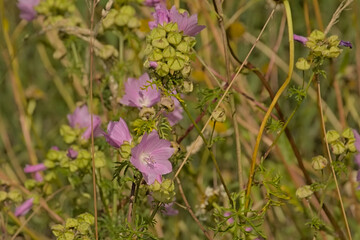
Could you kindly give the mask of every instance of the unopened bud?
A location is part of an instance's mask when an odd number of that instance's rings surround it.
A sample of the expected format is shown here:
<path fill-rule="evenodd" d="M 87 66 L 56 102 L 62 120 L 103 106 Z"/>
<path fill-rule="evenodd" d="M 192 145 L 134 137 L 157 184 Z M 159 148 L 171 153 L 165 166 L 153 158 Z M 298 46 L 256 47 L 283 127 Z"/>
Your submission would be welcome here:
<path fill-rule="evenodd" d="M 311 191 L 311 186 L 307 185 L 306 185 L 302 187 L 301 187 L 296 190 L 296 196 L 301 199 L 310 197 L 313 193 L 312 189 Z"/>
<path fill-rule="evenodd" d="M 153 107 L 147 108 L 149 107 L 145 107 L 140 110 L 139 115 L 141 119 L 146 120 L 152 119 L 155 115 L 155 109 Z"/>
<path fill-rule="evenodd" d="M 174 100 L 169 96 L 165 96 L 161 98 L 160 102 L 160 106 L 164 108 L 169 112 L 175 111 L 174 110 L 175 106 L 174 105 Z"/>
<path fill-rule="evenodd" d="M 326 167 L 328 162 L 326 158 L 320 155 L 319 156 L 313 157 L 312 160 L 312 165 L 313 169 L 317 170 L 321 170 L 325 168 Z"/>
<path fill-rule="evenodd" d="M 225 111 L 222 107 L 218 107 L 213 113 L 212 115 L 214 120 L 215 121 L 220 122 L 224 122 L 226 119 Z"/>

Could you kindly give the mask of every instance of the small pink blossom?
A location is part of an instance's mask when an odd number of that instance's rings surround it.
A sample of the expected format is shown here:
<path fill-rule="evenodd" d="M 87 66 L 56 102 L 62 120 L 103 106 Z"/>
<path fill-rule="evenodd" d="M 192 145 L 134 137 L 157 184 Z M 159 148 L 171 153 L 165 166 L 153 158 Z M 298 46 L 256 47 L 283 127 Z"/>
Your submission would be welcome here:
<path fill-rule="evenodd" d="M 24 172 L 27 173 L 32 173 L 40 171 L 43 171 L 47 169 L 45 165 L 42 163 L 34 165 L 26 165 L 24 169 Z"/>
<path fill-rule="evenodd" d="M 159 90 L 157 90 L 155 86 L 149 86 L 151 83 L 149 75 L 145 73 L 138 79 L 133 78 L 129 78 L 125 84 L 125 94 L 119 102 L 128 106 L 141 108 L 144 107 L 150 107 L 159 101 L 161 96 Z M 144 88 L 148 85 L 147 89 Z"/>
<path fill-rule="evenodd" d="M 159 64 L 155 61 L 150 61 L 149 64 L 150 67 L 156 69 L 158 65 Z"/>
<path fill-rule="evenodd" d="M 193 36 L 197 35 L 199 32 L 205 28 L 206 27 L 202 25 L 198 25 L 198 22 L 197 15 L 195 14 L 189 17 L 188 13 L 187 12 L 181 13 L 177 10 L 175 6 L 174 6 L 169 10 L 167 10 L 165 5 L 160 4 L 155 6 L 155 13 L 153 13 L 154 21 L 149 22 L 149 26 L 151 30 L 152 29 L 158 26 L 159 24 L 162 25 L 166 23 L 172 22 L 177 23 L 179 31 L 183 31 L 184 35 Z"/>
<path fill-rule="evenodd" d="M 107 128 L 107 134 L 104 134 L 105 137 L 108 143 L 112 146 L 118 148 L 126 141 L 130 143 L 131 143 L 132 137 L 127 126 L 125 122 L 121 117 L 118 121 L 110 121 Z"/>
<path fill-rule="evenodd" d="M 174 149 L 171 147 L 171 143 L 169 141 L 159 138 L 157 131 L 153 130 L 150 134 L 145 133 L 140 143 L 132 149 L 132 155 L 130 161 L 143 175 L 146 182 L 149 186 L 157 179 L 163 175 L 171 172 L 173 168 L 169 159 L 172 155 L 174 153 Z"/>
<path fill-rule="evenodd" d="M 31 198 L 27 200 L 18 207 L 16 209 L 14 214 L 16 217 L 25 215 L 32 207 L 33 205 L 34 198 Z"/>
<path fill-rule="evenodd" d="M 227 223 L 231 224 L 234 223 L 234 218 L 230 217 L 229 219 L 228 217 Z M 226 218 L 227 217 L 231 216 L 231 212 L 226 212 L 223 214 Z"/>
<path fill-rule="evenodd" d="M 85 139 L 89 139 L 91 136 L 91 115 L 88 110 L 88 108 L 85 104 L 81 107 L 77 107 L 74 112 L 73 114 L 68 114 L 67 116 L 69 123 L 69 125 L 73 128 L 85 128 L 85 130 L 82 136 Z M 94 137 L 97 137 L 102 135 L 103 133 L 100 127 L 101 121 L 100 117 L 96 115 L 93 115 L 93 125 Z"/>
<path fill-rule="evenodd" d="M 43 182 L 43 178 L 41 174 L 38 172 L 36 172 L 33 177 L 34 177 L 34 179 L 38 182 Z"/>
<path fill-rule="evenodd" d="M 72 148 L 70 147 L 67 152 L 67 157 L 69 157 L 69 158 L 74 160 L 75 159 L 77 158 L 78 154 L 78 152 Z"/>
<path fill-rule="evenodd" d="M 30 21 L 34 19 L 36 17 L 37 13 L 35 9 L 35 5 L 36 6 L 39 4 L 40 0 L 19 0 L 17 5 L 20 11 L 20 18 L 25 20 Z"/>

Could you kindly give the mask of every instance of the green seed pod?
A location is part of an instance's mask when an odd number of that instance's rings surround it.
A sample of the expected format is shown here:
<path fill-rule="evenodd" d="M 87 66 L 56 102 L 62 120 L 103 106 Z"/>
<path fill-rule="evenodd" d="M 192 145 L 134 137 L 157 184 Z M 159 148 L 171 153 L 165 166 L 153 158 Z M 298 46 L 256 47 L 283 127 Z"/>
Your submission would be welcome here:
<path fill-rule="evenodd" d="M 55 161 L 59 159 L 61 154 L 59 153 L 61 152 L 53 149 L 51 149 L 47 152 L 46 157 L 46 159 L 53 161 Z"/>
<path fill-rule="evenodd" d="M 65 227 L 66 229 L 75 228 L 79 225 L 79 223 L 77 219 L 73 218 L 68 218 L 67 220 L 66 218 Z"/>
<path fill-rule="evenodd" d="M 175 57 L 176 53 L 176 50 L 171 46 L 167 46 L 163 51 L 163 57 L 168 58 Z"/>
<path fill-rule="evenodd" d="M 168 45 L 169 47 L 169 43 L 166 38 L 158 38 L 153 40 L 152 41 L 152 46 L 160 49 L 165 49 Z"/>
<path fill-rule="evenodd" d="M 124 6 L 122 6 L 119 12 L 122 15 L 134 16 L 136 12 L 134 8 L 132 6 L 126 5 Z"/>
<path fill-rule="evenodd" d="M 178 24 L 174 22 L 170 22 L 165 24 L 163 25 L 165 26 L 163 26 L 166 32 L 179 32 L 178 28 Z"/>
<path fill-rule="evenodd" d="M 166 31 L 163 29 L 159 27 L 157 27 L 153 29 L 148 36 L 149 39 L 151 40 L 155 39 L 164 38 L 166 37 Z"/>
<path fill-rule="evenodd" d="M 112 9 L 111 9 L 106 17 L 103 19 L 102 24 L 105 29 L 111 28 L 114 25 L 116 16 L 118 15 L 118 12 L 116 10 Z"/>
<path fill-rule="evenodd" d="M 52 234 L 53 232 L 54 236 L 58 237 L 63 234 L 64 228 L 64 226 L 60 224 L 56 224 L 56 225 L 51 226 Z"/>
<path fill-rule="evenodd" d="M 8 195 L 8 193 L 4 191 L 0 191 L 0 203 L 4 201 L 4 199 L 5 201 Z"/>
<path fill-rule="evenodd" d="M 319 156 L 313 157 L 312 160 L 312 165 L 313 169 L 319 171 L 317 170 L 321 170 L 323 169 L 327 166 L 328 162 L 326 158 L 320 155 Z"/>
<path fill-rule="evenodd" d="M 96 151 L 94 155 L 94 158 L 95 168 L 101 168 L 105 166 L 106 165 L 106 161 L 104 153 L 100 151 Z"/>
<path fill-rule="evenodd" d="M 356 146 L 355 145 L 356 139 L 354 138 L 351 139 L 350 138 L 346 144 L 346 150 L 347 148 L 350 152 L 355 153 L 357 152 Z"/>
<path fill-rule="evenodd" d="M 77 228 L 78 232 L 79 232 L 84 235 L 88 233 L 90 228 L 90 225 L 87 223 L 84 222 L 80 224 L 79 225 Z M 82 239 L 83 240 L 84 240 L 83 236 Z"/>
<path fill-rule="evenodd" d="M 327 41 L 331 47 L 332 46 L 337 47 L 339 45 L 340 41 L 341 40 L 339 40 L 337 35 L 334 35 L 330 36 L 328 39 L 327 37 Z"/>
<path fill-rule="evenodd" d="M 70 172 L 74 173 L 75 172 L 79 169 L 78 165 L 77 164 L 77 160 L 69 162 L 69 168 Z"/>
<path fill-rule="evenodd" d="M 148 59 L 150 61 L 154 61 L 158 62 L 159 61 L 163 58 L 163 54 L 161 50 L 156 48 L 155 48 L 149 56 Z"/>
<path fill-rule="evenodd" d="M 56 176 L 55 172 L 51 171 L 49 172 L 47 172 L 44 177 L 44 180 L 47 182 L 49 182 L 53 180 L 57 179 L 57 174 Z"/>
<path fill-rule="evenodd" d="M 183 41 L 181 43 L 176 46 L 176 50 L 177 50 L 183 53 L 189 53 L 191 48 L 189 47 L 188 43 L 187 43 Z"/>
<path fill-rule="evenodd" d="M 328 49 L 330 50 L 324 52 L 324 56 L 330 58 L 335 58 L 339 56 L 342 51 L 340 48 L 333 46 Z"/>
<path fill-rule="evenodd" d="M 55 167 L 56 166 L 55 162 L 51 161 L 47 159 L 45 160 L 43 161 L 45 162 L 43 162 L 46 167 L 46 168 L 50 169 Z"/>
<path fill-rule="evenodd" d="M 119 14 L 115 17 L 114 22 L 116 25 L 121 27 L 127 25 L 130 19 L 130 16 L 128 15 L 123 14 Z"/>
<path fill-rule="evenodd" d="M 85 212 L 87 213 L 80 214 L 77 218 L 79 222 L 80 223 L 84 222 L 90 224 L 88 225 L 93 225 L 94 223 L 94 216 L 93 216 L 89 213 Z"/>
<path fill-rule="evenodd" d="M 185 61 L 182 59 L 178 57 L 173 57 L 175 58 L 169 58 L 167 62 L 167 64 L 171 70 L 178 71 L 182 69 L 185 65 Z"/>
<path fill-rule="evenodd" d="M 310 197 L 313 193 L 312 189 L 311 191 L 311 186 L 307 185 L 306 185 L 302 187 L 301 187 L 296 190 L 296 196 L 301 199 Z"/>
<path fill-rule="evenodd" d="M 353 129 L 347 128 L 342 132 L 342 136 L 347 139 L 352 139 L 354 138 L 354 134 L 352 130 Z"/>
<path fill-rule="evenodd" d="M 95 50 L 95 52 L 99 57 L 103 59 L 107 59 L 113 56 L 116 57 L 118 56 L 118 51 L 111 45 L 105 45 L 99 50 L 100 49 Z"/>
<path fill-rule="evenodd" d="M 75 141 L 77 137 L 77 133 L 71 127 L 67 125 L 62 125 L 60 128 L 60 134 L 63 138 L 65 143 L 70 144 Z"/>
<path fill-rule="evenodd" d="M 298 70 L 302 70 L 304 71 L 309 69 L 311 65 L 310 64 L 305 58 L 299 58 L 296 63 L 296 68 L 300 69 Z"/>
<path fill-rule="evenodd" d="M 193 83 L 190 81 L 184 81 L 182 87 L 183 92 L 185 93 L 189 93 L 193 91 Z M 189 66 L 187 66 L 182 70 L 182 74 L 184 75 L 183 71 L 188 67 L 191 69 Z"/>
<path fill-rule="evenodd" d="M 175 195 L 175 191 L 174 182 L 169 179 L 165 179 L 161 184 L 156 181 L 151 185 L 149 186 L 149 190 L 152 191 L 152 196 L 153 196 L 155 200 L 165 203 L 169 203 L 172 202 Z"/>
<path fill-rule="evenodd" d="M 140 27 L 141 24 L 139 20 L 137 20 L 139 19 L 135 17 L 131 17 L 128 22 L 127 25 L 129 28 L 136 28 Z"/>
<path fill-rule="evenodd" d="M 329 130 L 326 134 L 326 138 L 329 143 L 331 143 L 339 139 L 340 138 L 340 134 L 337 131 L 333 130 Z"/>
<path fill-rule="evenodd" d="M 331 143 L 330 144 L 333 154 L 338 155 L 339 155 L 345 152 L 346 149 L 344 143 L 339 140 L 337 140 Z"/>
<path fill-rule="evenodd" d="M 35 188 L 37 184 L 37 181 L 33 179 L 27 179 L 24 184 L 25 188 L 29 190 L 31 190 Z"/>
<path fill-rule="evenodd" d="M 131 150 L 132 148 L 129 142 L 125 141 L 124 141 L 122 145 L 120 147 L 120 156 L 124 159 L 125 159 L 129 158 L 131 154 Z"/>
<path fill-rule="evenodd" d="M 8 198 L 17 203 L 22 202 L 23 199 L 22 196 L 21 192 L 18 189 L 15 189 L 11 190 L 8 194 Z"/>
<path fill-rule="evenodd" d="M 318 30 L 313 30 L 315 31 L 312 31 L 309 37 L 311 39 L 313 39 L 317 41 L 320 40 L 324 40 L 325 38 L 325 34 L 322 32 Z"/>
<path fill-rule="evenodd" d="M 182 38 L 182 34 L 181 34 L 178 32 L 171 32 L 169 33 L 168 34 L 167 39 L 169 43 L 176 46 L 177 45 L 181 42 Z"/>
<path fill-rule="evenodd" d="M 184 81 L 182 88 L 184 93 L 189 93 L 193 91 L 193 86 L 192 82 L 188 81 Z M 183 77 L 184 78 L 188 78 L 190 76 L 191 70 L 191 66 L 189 65 L 185 65 L 183 69 L 182 68 L 181 73 Z"/>
<path fill-rule="evenodd" d="M 164 63 L 160 62 L 158 62 L 158 67 L 156 68 L 156 72 L 160 77 L 164 77 L 164 76 L 168 75 L 168 74 L 170 70 L 168 65 Z"/>

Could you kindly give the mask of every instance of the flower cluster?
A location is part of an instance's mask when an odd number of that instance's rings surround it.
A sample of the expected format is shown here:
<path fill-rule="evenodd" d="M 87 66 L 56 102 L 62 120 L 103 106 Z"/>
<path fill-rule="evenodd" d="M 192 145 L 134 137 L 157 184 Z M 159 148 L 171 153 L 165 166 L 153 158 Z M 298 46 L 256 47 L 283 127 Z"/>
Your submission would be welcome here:
<path fill-rule="evenodd" d="M 191 69 L 190 65 L 191 61 L 190 56 L 192 47 L 194 46 L 196 42 L 194 36 L 200 32 L 205 26 L 201 26 L 197 25 L 197 15 L 193 15 L 189 17 L 187 12 L 180 13 L 174 6 L 168 11 L 164 5 L 160 4 L 155 6 L 154 21 L 149 22 L 149 26 L 152 30 L 146 40 L 147 44 L 145 52 L 146 56 L 146 60 L 144 66 L 149 69 L 150 73 L 154 74 L 156 79 L 164 79 L 163 83 L 168 82 L 168 80 L 181 80 L 188 77 L 190 74 Z"/>
<path fill-rule="evenodd" d="M 108 29 L 117 27 L 121 27 L 136 28 L 140 26 L 140 22 L 136 16 L 135 15 L 136 11 L 133 7 L 128 5 L 124 5 L 119 9 L 111 9 L 102 22 L 102 25 L 104 29 Z"/>

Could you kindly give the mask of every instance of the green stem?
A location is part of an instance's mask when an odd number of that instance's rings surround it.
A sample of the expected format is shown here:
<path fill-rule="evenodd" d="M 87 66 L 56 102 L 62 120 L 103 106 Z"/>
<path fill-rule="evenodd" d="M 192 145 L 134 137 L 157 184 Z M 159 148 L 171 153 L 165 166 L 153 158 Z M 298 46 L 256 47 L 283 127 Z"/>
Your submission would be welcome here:
<path fill-rule="evenodd" d="M 278 100 L 285 89 L 290 82 L 293 70 L 294 62 L 294 47 L 293 32 L 293 28 L 291 12 L 290 6 L 288 0 L 284 0 L 283 2 L 285 9 L 287 20 L 289 40 L 289 66 L 287 78 L 276 94 L 267 111 L 261 124 L 259 132 L 257 136 L 256 142 L 253 153 L 251 163 L 251 167 L 247 186 L 246 193 L 245 209 L 247 210 L 249 206 L 250 200 L 250 196 L 252 183 L 255 171 L 256 162 L 257 158 L 257 154 L 260 144 L 263 132 L 264 132 L 266 124 L 269 118 L 271 113 L 275 106 Z"/>
<path fill-rule="evenodd" d="M 184 103 L 181 99 L 178 99 L 180 103 L 190 120 L 193 124 L 198 132 L 198 133 L 207 147 L 216 170 L 219 176 L 221 182 L 223 186 L 230 202 L 232 206 L 233 204 L 233 202 L 229 191 L 222 176 L 221 172 L 215 157 L 213 153 L 210 148 L 209 144 L 204 135 L 203 135 L 201 130 L 196 123 L 192 117 L 188 109 Z"/>

